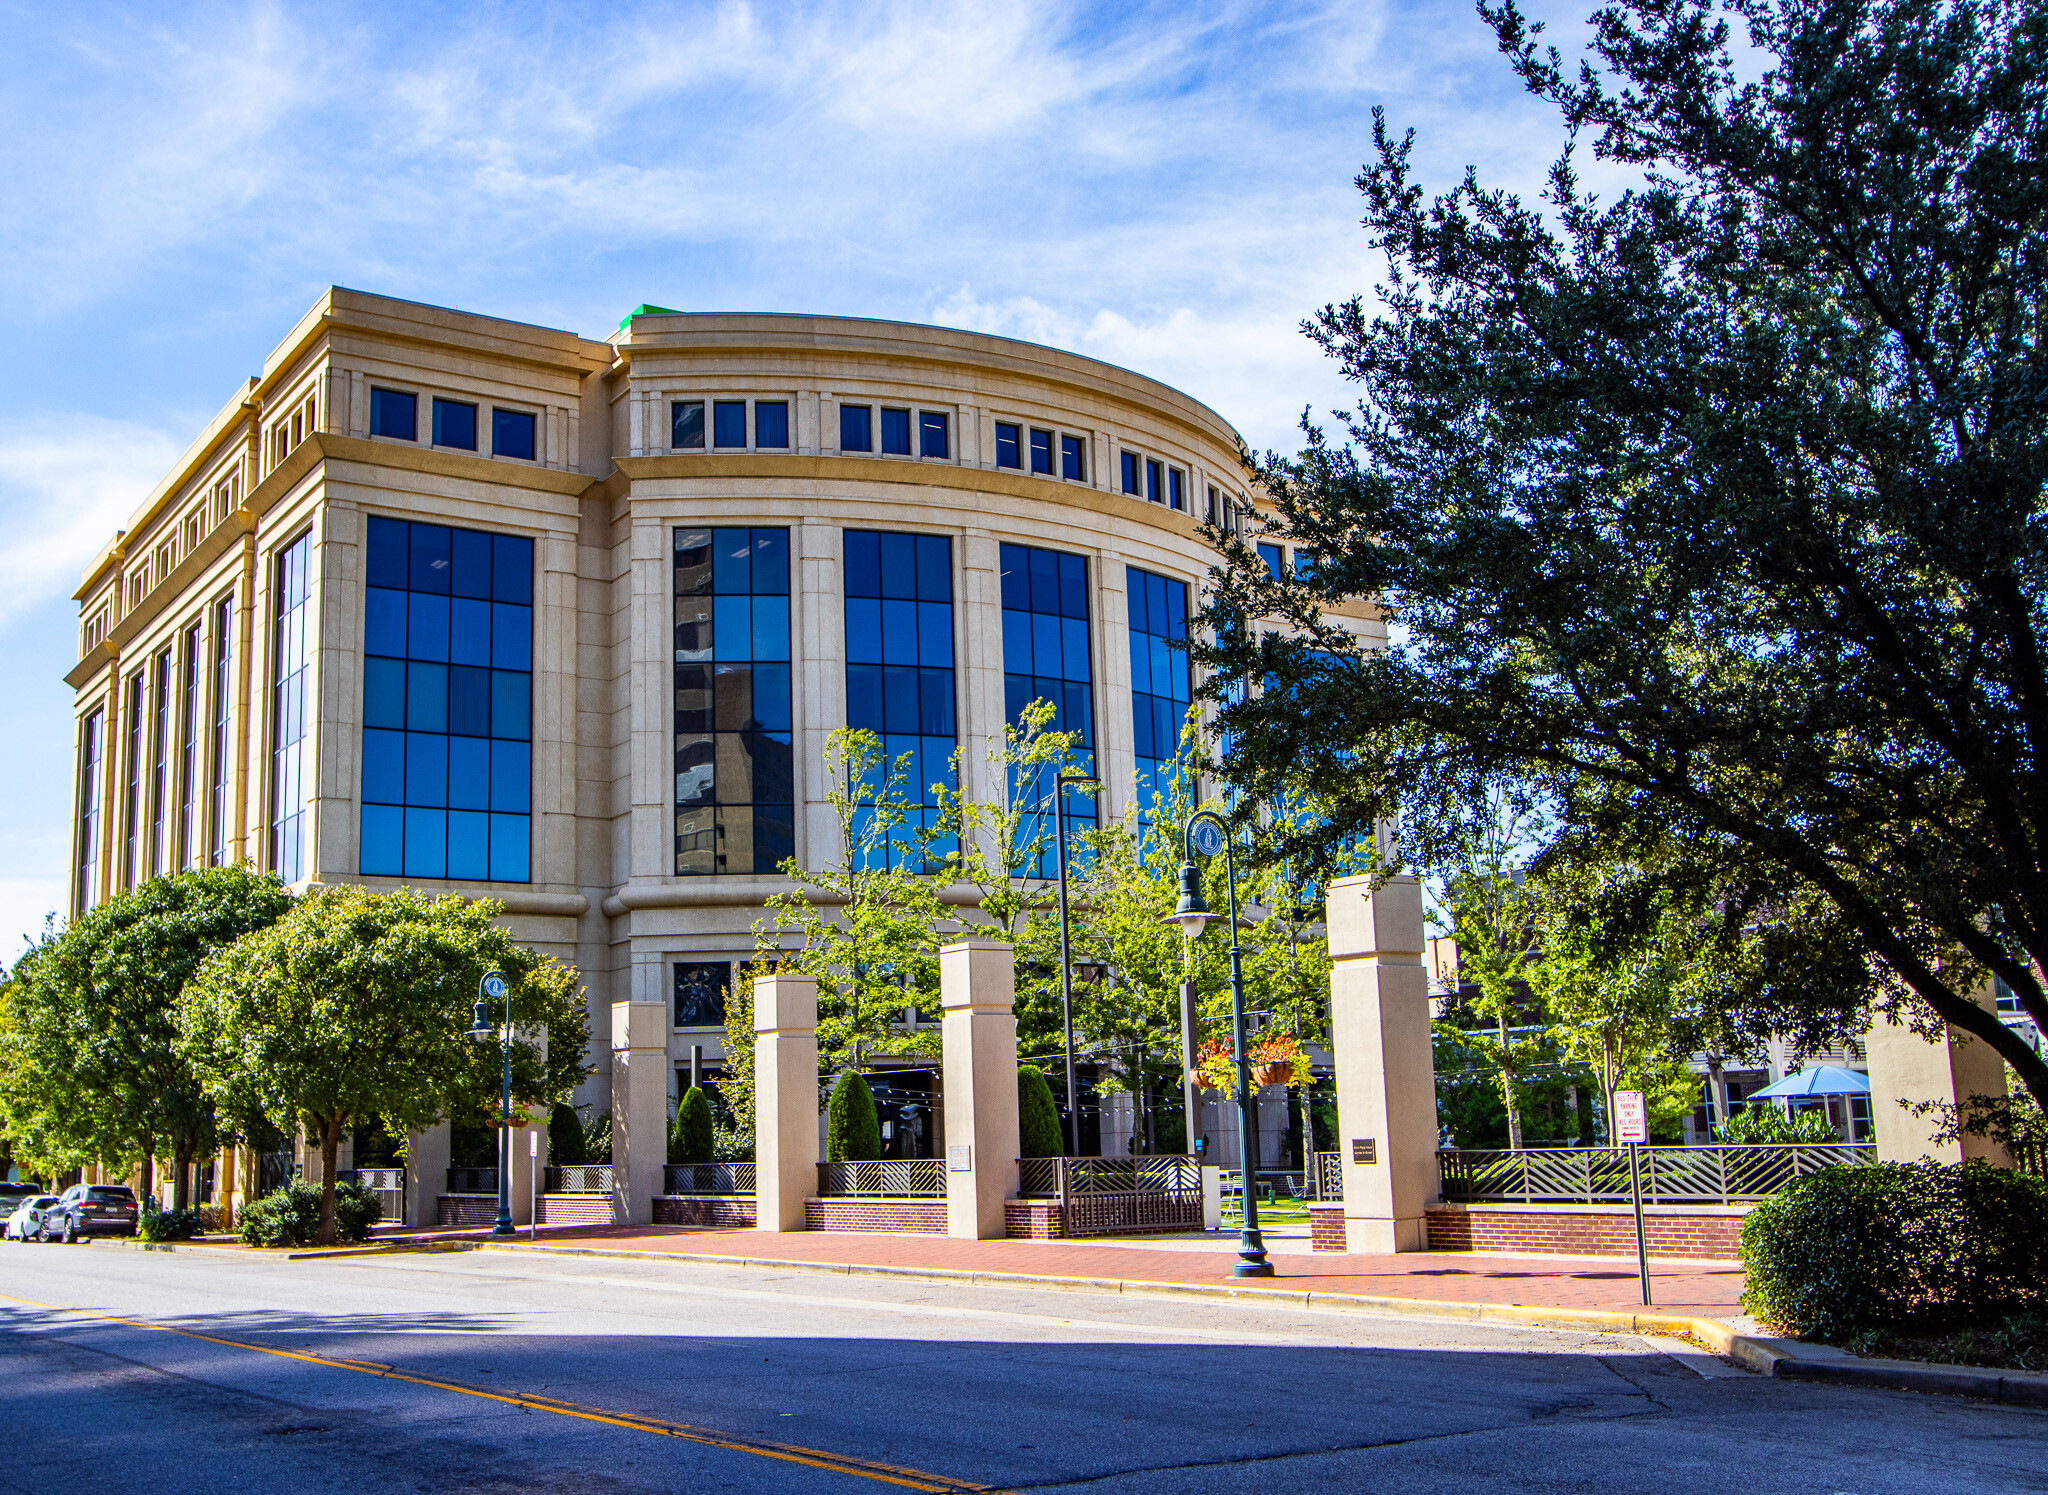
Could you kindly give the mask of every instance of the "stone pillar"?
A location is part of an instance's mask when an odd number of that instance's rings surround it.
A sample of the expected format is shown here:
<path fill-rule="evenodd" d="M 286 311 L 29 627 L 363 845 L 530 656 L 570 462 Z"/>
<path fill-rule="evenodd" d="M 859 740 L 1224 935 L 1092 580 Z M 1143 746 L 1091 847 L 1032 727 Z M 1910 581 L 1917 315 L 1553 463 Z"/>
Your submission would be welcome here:
<path fill-rule="evenodd" d="M 1371 1254 L 1426 1249 L 1425 1207 L 1440 1196 L 1436 1156 L 1438 1137 L 1427 982 L 1422 962 L 1424 926 L 1419 883 L 1411 876 L 1396 876 L 1374 893 L 1370 877 L 1343 878 L 1330 885 L 1325 909 L 1332 966 L 1331 1044 L 1336 1075 L 1347 1250 Z"/>
<path fill-rule="evenodd" d="M 1986 1043 L 1947 1025 L 1933 1041 L 1923 1037 L 1908 1026 L 1875 1014 L 1865 1041 L 1871 1091 L 1870 1106 L 1879 1158 L 1888 1161 L 1932 1160 L 1948 1164 L 1978 1157 L 2002 1167 L 2011 1165 L 2003 1149 L 1986 1137 L 1974 1136 L 1939 1142 L 1932 1138 L 1941 1118 L 1913 1114 L 1905 1106 L 1931 1100 L 1959 1104 L 1977 1095 L 1997 1097 L 2008 1093 L 2003 1059 Z M 1995 1012 L 1995 998 L 1989 985 L 1975 997 L 1978 1005 Z"/>
<path fill-rule="evenodd" d="M 754 984 L 757 1228 L 773 1232 L 805 1230 L 805 1200 L 817 1191 L 821 1129 L 818 1095 L 817 990 L 815 978 L 797 975 L 757 977 Z"/>
<path fill-rule="evenodd" d="M 446 1186 L 452 1146 L 452 1123 L 446 1120 L 424 1131 L 408 1133 L 406 1148 L 404 1225 L 415 1228 L 431 1228 L 439 1224 L 438 1201 Z"/>
<path fill-rule="evenodd" d="M 942 947 L 940 957 L 948 1235 L 965 1239 L 1000 1239 L 1006 1237 L 1005 1201 L 1018 1196 L 1020 1133 L 1013 947 L 999 942 L 968 939 Z"/>
<path fill-rule="evenodd" d="M 668 1067 L 668 1008 L 662 1003 L 626 1002 L 612 1004 L 612 1217 L 616 1224 L 651 1224 L 654 1197 L 661 1192 L 666 1155 Z"/>

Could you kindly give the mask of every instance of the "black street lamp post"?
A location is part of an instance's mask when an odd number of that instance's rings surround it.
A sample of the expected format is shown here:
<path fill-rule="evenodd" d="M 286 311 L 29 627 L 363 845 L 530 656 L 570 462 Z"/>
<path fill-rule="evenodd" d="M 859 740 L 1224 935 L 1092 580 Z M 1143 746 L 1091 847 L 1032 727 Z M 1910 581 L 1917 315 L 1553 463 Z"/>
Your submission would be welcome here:
<path fill-rule="evenodd" d="M 1067 836 L 1065 822 L 1067 789 L 1071 787 L 1097 788 L 1100 782 L 1092 775 L 1059 774 L 1055 787 L 1056 848 L 1058 882 L 1062 1003 L 1064 1034 L 1064 1074 L 1068 1109 L 1069 1157 L 1079 1157 L 1079 1099 L 1076 1085 L 1072 1006 L 1072 969 L 1069 940 Z"/>
<path fill-rule="evenodd" d="M 512 1025 L 509 987 L 501 973 L 491 970 L 479 982 L 479 997 L 473 1008 L 473 1023 L 468 1036 L 481 1040 L 490 1038 L 495 1032 L 500 1041 L 503 1064 L 503 1090 L 499 1150 L 497 1218 L 491 1233 L 493 1237 L 509 1238 L 515 1235 L 509 1204 L 509 1177 L 512 1165 L 511 1132 L 511 1057 Z M 505 1018 L 502 1029 L 494 1029 L 489 1020 L 488 1003 L 503 999 L 505 1006 Z"/>
<path fill-rule="evenodd" d="M 1234 1277 L 1271 1277 L 1276 1271 L 1267 1258 L 1257 1221 L 1256 1172 L 1257 1138 L 1250 1077 L 1235 871 L 1227 823 L 1213 811 L 1201 811 L 1190 817 L 1184 829 L 1184 855 L 1179 902 L 1167 921 L 1178 924 L 1185 939 L 1194 941 L 1217 915 L 1208 910 L 1202 894 L 1200 872 L 1194 859 L 1197 851 L 1210 859 L 1221 853 L 1225 859 L 1230 935 L 1229 951 L 1233 1037 L 1239 1111 L 1242 1224 L 1239 1249 L 1240 1260 L 1233 1268 Z"/>

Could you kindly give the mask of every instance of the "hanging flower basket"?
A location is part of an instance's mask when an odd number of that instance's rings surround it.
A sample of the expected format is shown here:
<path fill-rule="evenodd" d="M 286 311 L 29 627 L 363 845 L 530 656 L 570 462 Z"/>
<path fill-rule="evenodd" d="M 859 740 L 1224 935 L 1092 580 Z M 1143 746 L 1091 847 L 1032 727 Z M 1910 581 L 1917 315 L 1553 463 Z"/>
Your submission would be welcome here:
<path fill-rule="evenodd" d="M 1254 1078 L 1259 1086 L 1290 1085 L 1294 1082 L 1295 1067 L 1292 1061 L 1267 1061 L 1257 1065 L 1254 1072 Z"/>

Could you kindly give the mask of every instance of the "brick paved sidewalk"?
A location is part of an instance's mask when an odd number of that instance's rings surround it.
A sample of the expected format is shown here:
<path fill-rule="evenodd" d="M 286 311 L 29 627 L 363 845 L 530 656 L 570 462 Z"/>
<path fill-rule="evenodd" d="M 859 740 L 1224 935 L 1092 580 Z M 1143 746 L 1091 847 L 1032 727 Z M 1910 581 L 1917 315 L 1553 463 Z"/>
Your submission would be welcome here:
<path fill-rule="evenodd" d="M 1273 1257 L 1277 1275 L 1268 1281 L 1231 1279 L 1234 1251 L 1161 1250 L 1084 1241 L 962 1240 L 933 1236 L 814 1232 L 788 1233 L 651 1226 L 543 1229 L 539 1244 L 708 1257 L 1123 1280 L 1144 1283 L 1218 1285 L 1547 1308 L 1633 1310 L 1641 1308 L 1636 1265 L 1626 1260 L 1440 1253 L 1289 1255 Z M 1652 1263 L 1653 1292 L 1658 1310 L 1723 1318 L 1738 1314 L 1743 1273 L 1733 1265 Z M 480 1239 L 482 1232 L 436 1233 L 437 1239 Z"/>

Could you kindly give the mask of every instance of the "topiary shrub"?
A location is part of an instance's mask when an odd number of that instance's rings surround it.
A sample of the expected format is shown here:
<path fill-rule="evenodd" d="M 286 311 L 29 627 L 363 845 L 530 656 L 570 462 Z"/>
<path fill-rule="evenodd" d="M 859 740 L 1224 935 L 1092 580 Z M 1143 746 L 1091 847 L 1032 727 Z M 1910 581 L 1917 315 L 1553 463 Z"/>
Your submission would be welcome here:
<path fill-rule="evenodd" d="M 1744 1225 L 1740 1250 L 1747 1277 L 1742 1305 L 1761 1321 L 1784 1333 L 1836 1343 L 1872 1331 L 1984 1321 L 2048 1303 L 2048 1182 L 1974 1161 L 1961 1164 L 1891 1163 L 1820 1170 L 1752 1210 Z"/>
<path fill-rule="evenodd" d="M 321 1190 L 318 1185 L 299 1178 L 242 1208 L 237 1231 L 244 1244 L 261 1247 L 298 1247 L 312 1244 L 319 1230 Z M 343 1181 L 336 1185 L 337 1240 L 341 1243 L 359 1243 L 368 1239 L 371 1227 L 382 1220 L 382 1207 L 375 1194 L 355 1183 Z"/>
<path fill-rule="evenodd" d="M 841 1073 L 830 1094 L 827 1109 L 827 1159 L 832 1162 L 876 1160 L 881 1154 L 879 1117 L 872 1093 L 862 1075 L 850 1069 Z"/>
<path fill-rule="evenodd" d="M 557 1102 L 551 1109 L 548 1124 L 548 1160 L 550 1165 L 560 1167 L 581 1165 L 586 1163 L 583 1126 L 574 1109 L 564 1103 Z"/>
<path fill-rule="evenodd" d="M 681 1098 L 668 1138 L 668 1162 L 678 1164 L 708 1164 L 714 1160 L 714 1139 L 713 1116 L 709 1100 L 702 1088 L 690 1087 Z"/>
<path fill-rule="evenodd" d="M 1018 1070 L 1018 1095 L 1020 1134 L 1020 1157 L 1059 1157 L 1065 1154 L 1064 1137 L 1055 1101 L 1045 1073 L 1035 1066 L 1023 1065 Z"/>
<path fill-rule="evenodd" d="M 199 1233 L 202 1224 L 199 1209 L 193 1208 L 161 1209 L 157 1196 L 151 1195 L 144 1202 L 138 1216 L 137 1232 L 140 1239 L 151 1242 L 165 1242 L 191 1239 Z"/>

